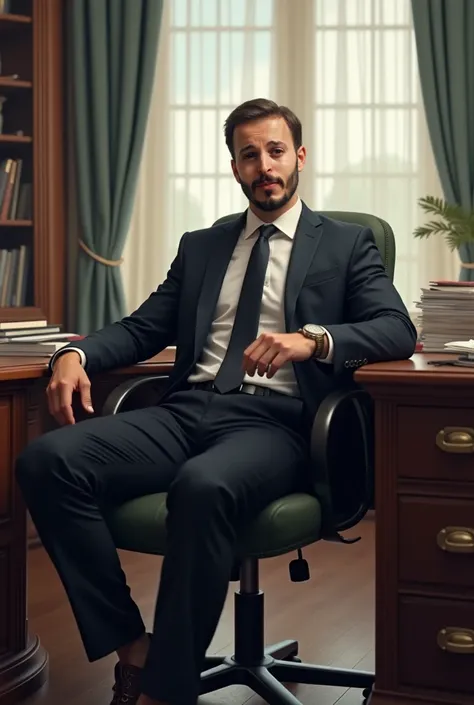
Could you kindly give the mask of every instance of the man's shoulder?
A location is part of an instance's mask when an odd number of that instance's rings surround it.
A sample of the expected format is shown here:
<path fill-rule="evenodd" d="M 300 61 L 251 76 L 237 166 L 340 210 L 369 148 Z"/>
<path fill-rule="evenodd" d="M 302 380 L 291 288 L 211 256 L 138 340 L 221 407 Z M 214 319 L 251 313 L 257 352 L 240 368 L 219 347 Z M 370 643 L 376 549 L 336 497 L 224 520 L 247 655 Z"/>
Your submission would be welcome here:
<path fill-rule="evenodd" d="M 236 214 L 235 216 L 228 220 L 217 222 L 210 226 L 205 228 L 197 229 L 188 231 L 185 235 L 185 244 L 194 244 L 203 245 L 214 240 L 216 236 L 220 236 L 226 232 L 234 232 L 237 227 L 241 228 L 242 226 L 240 222 L 242 220 L 243 214 Z"/>

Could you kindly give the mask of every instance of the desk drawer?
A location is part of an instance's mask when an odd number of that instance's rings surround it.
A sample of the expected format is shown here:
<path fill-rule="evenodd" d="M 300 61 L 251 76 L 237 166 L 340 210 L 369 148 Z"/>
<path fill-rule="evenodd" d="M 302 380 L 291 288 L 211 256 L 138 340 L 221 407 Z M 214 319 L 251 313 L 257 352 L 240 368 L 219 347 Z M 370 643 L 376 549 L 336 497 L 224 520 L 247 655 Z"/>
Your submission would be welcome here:
<path fill-rule="evenodd" d="M 474 409 L 408 407 L 402 406 L 397 408 L 397 458 L 398 476 L 403 477 L 436 480 L 467 481 L 474 482 Z M 461 429 L 457 436 L 452 433 L 449 429 Z M 442 436 L 444 432 L 444 444 Z"/>
<path fill-rule="evenodd" d="M 407 582 L 417 582 L 460 587 L 474 587 L 474 500 L 409 497 L 401 496 L 399 500 L 399 527 L 398 544 L 399 580 Z"/>
<path fill-rule="evenodd" d="M 399 644 L 398 663 L 400 684 L 427 688 L 433 688 L 454 692 L 474 694 L 474 603 L 425 598 L 405 597 L 400 599 L 399 608 Z M 452 627 L 455 633 L 449 634 Z M 444 644 L 444 650 L 440 644 Z"/>

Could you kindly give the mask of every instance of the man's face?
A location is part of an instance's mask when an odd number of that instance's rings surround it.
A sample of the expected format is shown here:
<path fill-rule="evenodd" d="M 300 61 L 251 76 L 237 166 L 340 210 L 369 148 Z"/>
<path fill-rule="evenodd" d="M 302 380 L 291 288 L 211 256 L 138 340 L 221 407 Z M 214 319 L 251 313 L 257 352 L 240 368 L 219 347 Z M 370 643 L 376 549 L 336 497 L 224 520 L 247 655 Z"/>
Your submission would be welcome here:
<path fill-rule="evenodd" d="M 234 148 L 235 158 L 232 162 L 233 172 L 245 195 L 256 208 L 263 211 L 277 211 L 296 200 L 295 195 L 299 179 L 299 172 L 303 169 L 306 154 L 304 146 L 296 152 L 290 128 L 282 117 L 270 117 L 261 120 L 248 122 L 237 127 L 234 132 Z"/>

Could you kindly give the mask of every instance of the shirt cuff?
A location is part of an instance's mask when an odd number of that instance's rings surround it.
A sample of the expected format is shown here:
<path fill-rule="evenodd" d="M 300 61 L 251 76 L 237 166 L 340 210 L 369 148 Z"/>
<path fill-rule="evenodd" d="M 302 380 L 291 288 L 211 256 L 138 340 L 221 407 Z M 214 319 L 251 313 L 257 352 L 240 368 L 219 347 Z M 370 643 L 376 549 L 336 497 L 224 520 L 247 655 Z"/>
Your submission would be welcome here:
<path fill-rule="evenodd" d="M 74 351 L 78 353 L 80 357 L 80 361 L 83 368 L 85 368 L 86 364 L 86 357 L 85 353 L 80 349 L 75 347 L 65 346 L 67 347 L 61 348 L 54 353 L 50 360 L 49 366 L 51 371 L 53 370 L 56 360 L 63 354 Z"/>
<path fill-rule="evenodd" d="M 326 357 L 324 358 L 319 358 L 318 361 L 324 363 L 328 364 L 333 362 L 333 358 L 334 344 L 332 337 L 328 331 L 323 327 L 322 327 L 326 334 L 328 339 L 328 352 Z"/>

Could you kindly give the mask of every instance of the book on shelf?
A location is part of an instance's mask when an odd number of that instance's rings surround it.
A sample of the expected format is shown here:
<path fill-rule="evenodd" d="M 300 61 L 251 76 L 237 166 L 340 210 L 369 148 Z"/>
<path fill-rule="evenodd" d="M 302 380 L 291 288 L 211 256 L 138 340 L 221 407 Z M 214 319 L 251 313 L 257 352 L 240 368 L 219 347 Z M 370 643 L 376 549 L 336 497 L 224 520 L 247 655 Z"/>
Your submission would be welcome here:
<path fill-rule="evenodd" d="M 420 300 L 416 302 L 416 307 L 421 310 L 417 321 L 420 328 L 420 340 L 423 345 L 423 351 L 437 353 L 447 352 L 446 344 L 454 340 L 470 340 L 474 334 L 474 282 L 466 282 L 443 280 L 434 280 L 429 282 L 428 287 L 421 289 Z"/>
<path fill-rule="evenodd" d="M 6 158 L 0 161 L 0 222 L 20 220 L 26 220 L 28 221 L 32 219 L 32 187 L 31 183 L 23 183 L 22 179 L 23 167 L 23 159 L 18 159 Z"/>
<path fill-rule="evenodd" d="M 29 284 L 31 265 L 31 247 L 27 245 L 19 245 L 18 247 L 4 248 L 0 248 L 0 307 L 23 307 L 28 304 Z"/>

